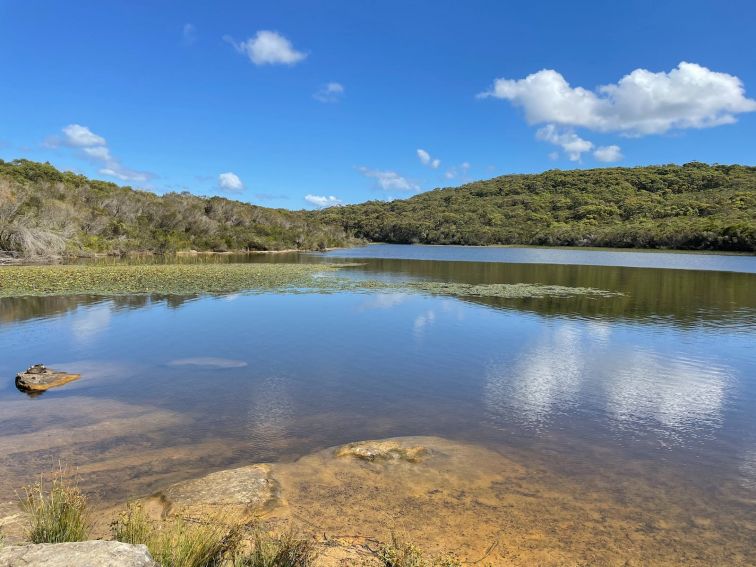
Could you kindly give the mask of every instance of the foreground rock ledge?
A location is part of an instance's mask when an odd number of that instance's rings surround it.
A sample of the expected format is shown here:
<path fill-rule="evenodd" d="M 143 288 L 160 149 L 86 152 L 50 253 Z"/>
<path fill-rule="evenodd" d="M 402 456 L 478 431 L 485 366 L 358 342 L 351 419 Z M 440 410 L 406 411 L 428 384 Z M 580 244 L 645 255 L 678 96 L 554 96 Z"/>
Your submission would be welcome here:
<path fill-rule="evenodd" d="M 144 545 L 133 545 L 112 541 L 85 541 L 87 542 L 14 546 L 0 547 L 0 567 L 135 567 L 160 567 L 152 558 Z"/>

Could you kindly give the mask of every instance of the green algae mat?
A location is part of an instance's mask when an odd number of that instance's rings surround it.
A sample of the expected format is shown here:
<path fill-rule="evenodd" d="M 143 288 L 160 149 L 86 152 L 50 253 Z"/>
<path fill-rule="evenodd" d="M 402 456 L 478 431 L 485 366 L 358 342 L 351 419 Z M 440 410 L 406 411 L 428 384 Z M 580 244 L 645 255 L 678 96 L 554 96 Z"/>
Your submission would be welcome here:
<path fill-rule="evenodd" d="M 0 268 L 0 298 L 28 296 L 93 295 L 128 295 L 157 294 L 176 295 L 215 294 L 245 291 L 268 292 L 388 292 L 419 293 L 466 297 L 535 298 L 583 295 L 598 297 L 610 297 L 622 294 L 591 288 L 530 284 L 471 284 L 425 281 L 377 281 L 335 277 L 339 269 L 353 264 L 260 264 L 65 265 L 25 266 L 8 266 Z"/>

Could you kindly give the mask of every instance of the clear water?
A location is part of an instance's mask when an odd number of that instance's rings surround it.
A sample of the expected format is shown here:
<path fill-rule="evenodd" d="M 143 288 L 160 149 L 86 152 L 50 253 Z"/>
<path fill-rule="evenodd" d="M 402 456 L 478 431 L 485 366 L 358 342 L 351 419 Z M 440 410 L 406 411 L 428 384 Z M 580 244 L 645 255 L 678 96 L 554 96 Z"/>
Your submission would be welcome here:
<path fill-rule="evenodd" d="M 494 448 L 532 467 L 545 467 L 567 477 L 611 485 L 629 477 L 642 480 L 652 495 L 655 486 L 673 485 L 714 515 L 756 521 L 756 278 L 753 257 L 532 249 L 380 246 L 315 254 L 204 258 L 189 261 L 277 261 L 317 262 L 350 258 L 360 264 L 345 270 L 356 277 L 495 283 L 525 282 L 592 287 L 623 292 L 618 298 L 472 299 L 394 293 L 284 294 L 235 294 L 217 297 L 60 297 L 0 299 L 0 467 L 0 500 L 11 498 L 21 482 L 61 459 L 79 469 L 88 487 L 107 502 L 155 490 L 175 480 L 245 463 L 286 459 L 348 441 L 406 435 L 435 435 Z M 36 362 L 83 374 L 81 380 L 32 398 L 14 389 L 14 373 Z"/>

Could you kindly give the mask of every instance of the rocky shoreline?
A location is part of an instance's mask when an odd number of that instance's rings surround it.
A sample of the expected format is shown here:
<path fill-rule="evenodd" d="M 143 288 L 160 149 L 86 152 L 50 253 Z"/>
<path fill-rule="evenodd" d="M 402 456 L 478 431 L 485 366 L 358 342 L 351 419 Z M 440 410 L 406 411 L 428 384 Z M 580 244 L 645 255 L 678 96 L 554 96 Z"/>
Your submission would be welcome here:
<path fill-rule="evenodd" d="M 261 463 L 217 471 L 197 478 L 177 482 L 138 501 L 154 522 L 178 518 L 211 518 L 229 514 L 279 533 L 293 528 L 317 547 L 316 567 L 379 566 L 376 550 L 396 532 L 433 556 L 451 552 L 465 564 L 494 565 L 643 565 L 647 564 L 746 565 L 755 557 L 747 542 L 748 522 L 735 521 L 712 530 L 723 519 L 704 520 L 694 505 L 682 510 L 669 504 L 680 496 L 660 494 L 655 486 L 653 502 L 646 497 L 651 489 L 640 480 L 628 482 L 620 488 L 592 481 L 588 484 L 570 481 L 539 468 L 528 467 L 511 458 L 481 446 L 434 437 L 403 437 L 352 443 L 318 451 L 291 462 Z M 0 507 L 0 525 L 6 534 L 8 546 L 0 554 L 0 567 L 15 565 L 42 565 L 47 563 L 14 563 L 16 557 L 33 557 L 32 552 L 9 544 L 17 542 L 23 517 L 11 506 Z M 98 511 L 93 537 L 109 539 L 109 524 L 123 508 L 115 506 Z M 114 566 L 152 567 L 148 562 L 102 563 Z"/>

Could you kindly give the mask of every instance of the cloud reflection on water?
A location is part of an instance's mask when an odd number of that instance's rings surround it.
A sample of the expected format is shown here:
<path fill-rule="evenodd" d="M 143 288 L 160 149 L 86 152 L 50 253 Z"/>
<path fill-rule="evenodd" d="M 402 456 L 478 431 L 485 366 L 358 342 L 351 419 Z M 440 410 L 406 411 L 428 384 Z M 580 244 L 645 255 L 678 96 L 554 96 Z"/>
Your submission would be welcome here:
<path fill-rule="evenodd" d="M 547 422 L 554 411 L 562 410 L 572 405 L 579 391 L 585 364 L 581 331 L 574 322 L 558 326 L 547 326 L 533 345 L 525 350 L 513 363 L 506 361 L 493 365 L 488 369 L 484 391 L 484 399 L 487 409 L 494 416 L 502 417 L 512 413 L 519 419 L 533 425 L 542 425 Z"/>
<path fill-rule="evenodd" d="M 661 347 L 656 352 L 648 346 L 641 348 L 624 344 L 621 337 L 614 337 L 612 328 L 593 321 L 566 321 L 556 325 L 546 325 L 522 350 L 516 351 L 514 360 L 500 360 L 490 365 L 485 375 L 484 402 L 490 418 L 495 424 L 501 425 L 511 421 L 539 428 L 544 427 L 561 415 L 587 408 L 594 413 L 596 409 L 610 418 L 610 425 L 621 428 L 625 433 L 645 435 L 650 429 L 676 443 L 683 443 L 693 431 L 712 430 L 721 426 L 728 386 L 732 379 L 732 370 L 716 361 L 672 356 Z"/>

